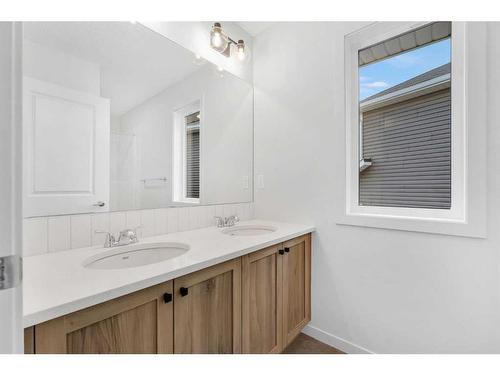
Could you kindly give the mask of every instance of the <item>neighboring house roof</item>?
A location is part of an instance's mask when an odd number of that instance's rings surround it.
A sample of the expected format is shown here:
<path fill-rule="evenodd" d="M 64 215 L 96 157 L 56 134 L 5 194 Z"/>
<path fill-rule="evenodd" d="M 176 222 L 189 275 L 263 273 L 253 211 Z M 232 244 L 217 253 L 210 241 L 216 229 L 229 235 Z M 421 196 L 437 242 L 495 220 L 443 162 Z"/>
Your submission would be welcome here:
<path fill-rule="evenodd" d="M 412 78 L 397 85 L 391 87 L 385 90 L 364 99 L 359 103 L 364 103 L 385 95 L 399 91 L 404 89 L 430 80 L 451 73 L 451 63 L 448 63 L 428 71 L 422 74 Z"/>

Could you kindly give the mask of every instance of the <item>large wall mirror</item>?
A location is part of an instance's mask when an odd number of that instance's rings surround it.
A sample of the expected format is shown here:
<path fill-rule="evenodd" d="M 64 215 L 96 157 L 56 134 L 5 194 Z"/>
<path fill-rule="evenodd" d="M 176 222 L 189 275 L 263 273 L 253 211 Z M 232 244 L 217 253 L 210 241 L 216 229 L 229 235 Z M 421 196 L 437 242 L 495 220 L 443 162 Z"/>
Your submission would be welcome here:
<path fill-rule="evenodd" d="M 125 22 L 26 22 L 24 27 L 23 66 L 23 137 L 24 217 L 94 212 L 101 212 L 189 205 L 204 205 L 247 202 L 253 200 L 253 88 L 251 84 L 219 69 L 180 46 L 140 24 Z"/>

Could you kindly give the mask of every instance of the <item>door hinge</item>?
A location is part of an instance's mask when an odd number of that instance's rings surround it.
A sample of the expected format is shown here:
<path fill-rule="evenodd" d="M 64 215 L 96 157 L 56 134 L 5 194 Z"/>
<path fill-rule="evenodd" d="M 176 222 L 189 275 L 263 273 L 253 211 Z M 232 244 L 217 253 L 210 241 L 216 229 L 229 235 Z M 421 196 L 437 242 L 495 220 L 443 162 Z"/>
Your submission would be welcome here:
<path fill-rule="evenodd" d="M 15 287 L 21 283 L 22 277 L 22 257 L 15 255 L 10 256 L 0 257 L 0 290 L 7 289 Z"/>

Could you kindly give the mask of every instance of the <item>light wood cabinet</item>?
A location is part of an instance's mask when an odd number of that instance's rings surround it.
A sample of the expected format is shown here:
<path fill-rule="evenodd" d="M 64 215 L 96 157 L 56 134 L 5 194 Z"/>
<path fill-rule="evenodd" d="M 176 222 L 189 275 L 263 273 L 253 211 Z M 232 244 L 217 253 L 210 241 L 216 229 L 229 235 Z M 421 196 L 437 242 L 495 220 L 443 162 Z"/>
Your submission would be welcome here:
<path fill-rule="evenodd" d="M 242 318 L 243 336 L 242 343 L 244 353 L 280 353 L 300 332 L 310 320 L 310 277 L 311 243 L 310 235 L 305 235 L 286 242 L 242 257 Z"/>
<path fill-rule="evenodd" d="M 175 279 L 128 295 L 120 297 L 25 329 L 25 353 L 69 353 L 73 354 L 104 353 L 280 353 L 300 332 L 310 319 L 310 291 L 311 239 L 309 234 Z"/>
<path fill-rule="evenodd" d="M 173 282 L 169 281 L 71 314 L 39 324 L 35 326 L 35 353 L 95 354 L 100 353 L 118 354 L 131 353 L 173 353 L 173 305 L 172 300 Z"/>
<path fill-rule="evenodd" d="M 284 253 L 283 262 L 283 309 L 284 343 L 285 348 L 295 338 L 311 319 L 311 300 L 310 296 L 311 274 L 311 236 L 308 234 L 288 241 L 283 244 Z"/>
<path fill-rule="evenodd" d="M 175 316 L 174 327 L 174 353 L 220 354 L 241 353 L 241 260 L 239 258 L 178 278 L 174 280 L 175 296 L 174 312 Z"/>
<path fill-rule="evenodd" d="M 242 257 L 242 325 L 243 337 L 242 344 L 244 353 L 280 353 L 283 349 L 283 326 L 282 322 L 283 306 L 283 289 L 282 285 L 283 265 L 282 259 L 283 247 L 279 244 Z"/>

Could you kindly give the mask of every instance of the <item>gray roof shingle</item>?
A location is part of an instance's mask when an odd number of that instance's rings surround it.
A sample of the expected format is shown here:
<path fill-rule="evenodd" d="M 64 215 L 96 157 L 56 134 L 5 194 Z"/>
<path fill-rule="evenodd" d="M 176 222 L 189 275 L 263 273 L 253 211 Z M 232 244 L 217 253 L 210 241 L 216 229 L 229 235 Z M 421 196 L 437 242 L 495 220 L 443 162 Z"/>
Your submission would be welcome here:
<path fill-rule="evenodd" d="M 364 99 L 359 103 L 363 103 L 388 94 L 429 80 L 447 74 L 451 72 L 451 63 L 448 63 L 428 71 L 420 75 L 414 77 L 397 85 L 391 87 L 385 90 Z"/>

